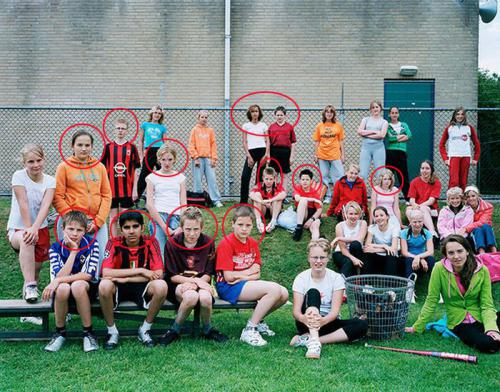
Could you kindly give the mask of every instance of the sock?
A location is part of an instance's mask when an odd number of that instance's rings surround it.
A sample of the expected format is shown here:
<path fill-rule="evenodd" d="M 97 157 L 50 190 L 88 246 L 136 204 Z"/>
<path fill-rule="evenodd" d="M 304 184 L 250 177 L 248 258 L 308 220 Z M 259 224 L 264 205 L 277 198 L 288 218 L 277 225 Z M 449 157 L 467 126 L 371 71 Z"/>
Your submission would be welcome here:
<path fill-rule="evenodd" d="M 66 337 L 66 327 L 64 326 L 62 327 L 56 327 L 56 332 L 58 332 L 61 336 Z"/>
<path fill-rule="evenodd" d="M 118 330 L 117 329 L 115 324 L 111 325 L 113 326 L 107 326 L 108 332 L 110 334 L 119 334 Z"/>
<path fill-rule="evenodd" d="M 83 336 L 88 335 L 93 333 L 93 329 L 91 324 L 90 326 L 86 327 L 83 327 Z"/>
<path fill-rule="evenodd" d="M 205 324 L 203 327 L 203 332 L 204 334 L 208 334 L 208 333 L 212 328 L 210 321 L 209 323 Z"/>
<path fill-rule="evenodd" d="M 171 330 L 172 328 L 175 332 L 180 333 L 182 327 L 178 323 L 174 321 L 174 323 L 172 325 Z"/>
<path fill-rule="evenodd" d="M 152 326 L 152 323 L 149 323 L 145 320 L 143 324 L 140 328 L 142 332 L 145 332 L 150 330 Z"/>
<path fill-rule="evenodd" d="M 247 323 L 246 328 L 256 328 L 257 326 L 257 324 L 255 324 L 249 320 Z"/>
<path fill-rule="evenodd" d="M 37 281 L 29 281 L 31 282 L 26 282 L 24 286 L 24 287 L 31 286 L 37 286 Z"/>

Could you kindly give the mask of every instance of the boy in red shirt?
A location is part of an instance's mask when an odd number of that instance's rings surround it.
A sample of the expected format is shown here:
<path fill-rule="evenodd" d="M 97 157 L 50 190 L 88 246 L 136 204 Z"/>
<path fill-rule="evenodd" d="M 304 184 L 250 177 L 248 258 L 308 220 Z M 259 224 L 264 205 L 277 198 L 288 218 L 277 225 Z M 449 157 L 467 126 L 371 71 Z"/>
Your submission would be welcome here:
<path fill-rule="evenodd" d="M 164 267 L 157 239 L 142 235 L 144 227 L 144 220 L 142 214 L 132 211 L 120 215 L 119 226 L 123 236 L 108 240 L 102 268 L 102 276 L 99 287 L 99 295 L 102 312 L 108 328 L 108 334 L 104 345 L 104 349 L 113 349 L 117 347 L 119 339 L 119 334 L 114 321 L 114 308 L 121 302 L 127 300 L 132 301 L 148 310 L 146 318 L 138 333 L 139 340 L 147 347 L 152 347 L 156 344 L 149 333 L 153 322 L 164 302 L 167 295 L 167 284 L 163 279 Z"/>
<path fill-rule="evenodd" d="M 255 209 L 256 223 L 257 228 L 260 233 L 265 231 L 269 233 L 273 231 L 276 226 L 278 216 L 281 211 L 283 201 L 286 197 L 286 192 L 281 185 L 276 183 L 277 179 L 277 174 L 274 168 L 270 167 L 265 167 L 263 175 L 263 181 L 254 187 L 250 193 L 249 198 L 254 201 L 254 206 L 260 210 L 268 223 L 265 228 L 262 222 L 261 216 L 259 212 Z"/>
<path fill-rule="evenodd" d="M 297 214 L 297 225 L 292 237 L 294 241 L 300 241 L 304 228 L 311 230 L 311 239 L 314 240 L 319 239 L 320 235 L 319 230 L 321 224 L 320 220 L 322 209 L 322 203 L 318 189 L 313 189 L 312 185 L 313 175 L 312 171 L 308 169 L 304 169 L 299 173 L 300 185 L 295 190 L 293 196 Z"/>
<path fill-rule="evenodd" d="M 125 139 L 129 130 L 129 123 L 123 119 L 119 119 L 114 123 L 115 127 L 114 132 L 115 136 L 114 140 L 106 145 L 102 162 L 106 168 L 108 174 L 112 195 L 111 209 L 109 215 L 111 222 L 116 215 L 121 211 L 128 209 L 134 206 L 134 200 L 137 200 L 137 187 L 139 172 L 135 170 L 140 167 L 141 163 L 136 145 Z M 116 221 L 111 228 L 113 235 L 117 236 Z"/>
<path fill-rule="evenodd" d="M 212 305 L 214 300 L 212 295 L 211 278 L 215 271 L 215 246 L 210 237 L 202 232 L 204 221 L 200 209 L 193 207 L 188 207 L 181 215 L 180 222 L 181 232 L 171 237 L 165 247 L 166 279 L 169 287 L 168 294 L 168 300 L 178 306 L 176 318 L 172 326 L 160 340 L 160 344 L 165 346 L 179 339 L 182 326 L 194 307 L 200 305 L 200 314 L 203 325 L 202 337 L 221 343 L 226 342 L 229 338 L 211 326 Z"/>
<path fill-rule="evenodd" d="M 220 298 L 234 304 L 240 301 L 258 301 L 254 311 L 241 334 L 240 340 L 253 346 L 263 346 L 268 343 L 260 335 L 274 336 L 275 334 L 264 321 L 264 317 L 284 304 L 288 301 L 288 291 L 282 286 L 273 282 L 260 280 L 261 259 L 257 241 L 250 237 L 253 224 L 253 212 L 251 208 L 246 206 L 235 207 L 232 221 L 233 233 L 223 238 L 217 249 L 216 265 L 217 277 L 217 290 Z"/>

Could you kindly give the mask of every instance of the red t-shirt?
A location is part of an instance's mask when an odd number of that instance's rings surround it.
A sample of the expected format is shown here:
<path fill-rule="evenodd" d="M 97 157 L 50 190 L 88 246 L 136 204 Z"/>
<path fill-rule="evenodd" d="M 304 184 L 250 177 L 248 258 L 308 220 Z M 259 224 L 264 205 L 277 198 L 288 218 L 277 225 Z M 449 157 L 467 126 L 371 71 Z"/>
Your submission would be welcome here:
<path fill-rule="evenodd" d="M 121 236 L 112 240 L 110 239 L 107 244 L 102 265 L 102 269 L 106 268 L 117 269 L 144 268 L 148 269 L 152 271 L 159 270 L 164 270 L 164 266 L 158 241 L 154 237 L 147 246 L 142 247 L 146 241 L 150 240 L 149 236 L 142 236 L 137 249 L 131 249 L 123 246 L 119 246 L 120 244 L 125 245 L 125 243 Z"/>
<path fill-rule="evenodd" d="M 438 209 L 438 204 L 437 200 L 439 199 L 441 191 L 441 182 L 437 179 L 432 185 L 423 181 L 420 177 L 418 177 L 411 181 L 409 190 L 408 195 L 409 198 L 415 198 L 415 203 L 420 204 L 426 202 L 430 197 L 434 197 L 436 199 L 434 203 L 429 207 L 432 209 Z"/>
<path fill-rule="evenodd" d="M 294 190 L 293 195 L 295 207 L 297 207 L 298 203 L 295 199 L 295 195 L 298 195 L 302 197 L 314 198 L 319 200 L 320 198 L 319 192 L 311 186 L 311 189 L 307 192 L 305 192 L 301 186 L 299 186 Z M 313 202 L 309 201 L 308 204 L 308 208 L 313 209 L 317 209 L 321 208 L 321 204 L 317 202 Z"/>
<path fill-rule="evenodd" d="M 259 185 L 261 186 L 257 185 L 253 188 L 252 188 L 251 192 L 259 192 L 263 200 L 271 199 L 281 192 L 285 190 L 284 189 L 281 185 L 282 184 L 277 184 L 269 191 L 268 192 L 265 188 L 264 182 Z"/>
<path fill-rule="evenodd" d="M 275 147 L 284 147 L 291 148 L 291 144 L 296 143 L 296 137 L 293 126 L 287 122 L 286 122 L 281 126 L 276 123 L 271 124 L 268 129 L 270 140 L 270 146 Z"/>
<path fill-rule="evenodd" d="M 240 271 L 248 269 L 255 263 L 261 265 L 261 257 L 257 241 L 250 237 L 248 237 L 246 243 L 243 243 L 237 239 L 233 232 L 230 235 L 223 238 L 219 244 L 216 251 L 216 260 L 217 282 L 224 282 L 223 271 Z"/>

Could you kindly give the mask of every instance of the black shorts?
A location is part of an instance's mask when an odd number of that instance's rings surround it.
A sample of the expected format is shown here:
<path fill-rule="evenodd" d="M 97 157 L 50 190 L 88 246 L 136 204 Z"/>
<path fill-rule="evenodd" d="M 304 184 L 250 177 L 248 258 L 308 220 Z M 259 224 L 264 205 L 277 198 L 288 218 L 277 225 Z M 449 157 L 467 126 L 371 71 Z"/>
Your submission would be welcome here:
<path fill-rule="evenodd" d="M 127 208 L 125 209 L 131 208 L 135 205 L 131 197 L 123 197 L 121 198 L 112 198 L 111 209 L 122 208 Z"/>
<path fill-rule="evenodd" d="M 317 209 L 315 208 L 310 208 L 308 207 L 307 213 L 305 217 L 304 216 L 304 221 L 301 223 L 305 223 L 308 220 L 316 213 Z"/>
<path fill-rule="evenodd" d="M 125 301 L 132 301 L 137 305 L 146 309 L 148 309 L 152 296 L 147 293 L 147 287 L 150 282 L 130 282 L 126 283 L 115 283 L 116 291 L 114 301 L 115 309 L 119 303 Z"/>
<path fill-rule="evenodd" d="M 95 302 L 97 300 L 98 294 L 98 283 L 88 282 L 89 286 L 88 294 L 90 302 L 91 303 Z M 68 306 L 70 310 L 76 312 L 76 303 L 75 299 L 71 293 L 68 299 Z"/>
<path fill-rule="evenodd" d="M 287 147 L 276 147 L 270 146 L 270 157 L 276 159 L 281 167 L 282 172 L 286 174 L 291 173 L 290 162 L 291 149 Z M 280 170 L 277 166 L 276 162 L 271 160 L 271 165 L 277 172 L 279 175 Z"/>

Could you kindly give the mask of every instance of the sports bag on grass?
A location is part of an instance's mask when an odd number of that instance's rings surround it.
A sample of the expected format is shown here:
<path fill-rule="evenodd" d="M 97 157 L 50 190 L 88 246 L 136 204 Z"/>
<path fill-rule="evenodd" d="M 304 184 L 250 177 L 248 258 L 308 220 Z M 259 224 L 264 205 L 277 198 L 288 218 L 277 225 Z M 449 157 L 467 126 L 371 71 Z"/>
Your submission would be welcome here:
<path fill-rule="evenodd" d="M 207 191 L 199 192 L 188 191 L 186 192 L 187 196 L 187 203 L 188 205 L 195 204 L 204 206 L 208 207 L 212 207 L 213 205 L 212 201 Z"/>

